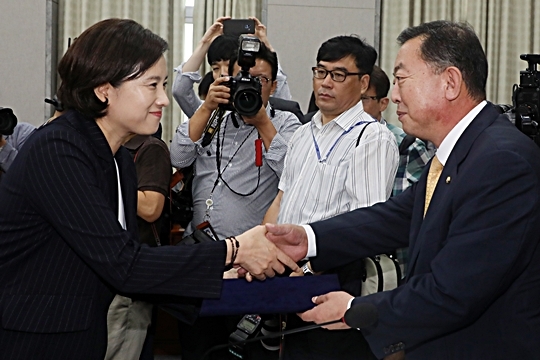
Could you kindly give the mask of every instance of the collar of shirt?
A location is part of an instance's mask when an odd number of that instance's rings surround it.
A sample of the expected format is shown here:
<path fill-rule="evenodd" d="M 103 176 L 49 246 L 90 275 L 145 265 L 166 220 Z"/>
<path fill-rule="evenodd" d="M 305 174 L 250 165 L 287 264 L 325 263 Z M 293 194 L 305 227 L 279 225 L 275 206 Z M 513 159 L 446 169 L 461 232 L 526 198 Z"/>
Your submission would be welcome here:
<path fill-rule="evenodd" d="M 330 123 L 334 123 L 339 126 L 345 131 L 357 122 L 360 116 L 364 111 L 361 99 L 356 105 L 342 113 L 331 121 Z M 320 130 L 323 127 L 322 122 L 322 115 L 320 110 L 313 116 L 312 120 L 316 128 Z"/>
<path fill-rule="evenodd" d="M 443 140 L 436 152 L 437 157 L 443 166 L 445 165 L 452 150 L 455 145 L 460 137 L 466 129 L 483 108 L 487 105 L 487 101 L 484 100 L 471 110 L 463 119 L 459 121 Z"/>

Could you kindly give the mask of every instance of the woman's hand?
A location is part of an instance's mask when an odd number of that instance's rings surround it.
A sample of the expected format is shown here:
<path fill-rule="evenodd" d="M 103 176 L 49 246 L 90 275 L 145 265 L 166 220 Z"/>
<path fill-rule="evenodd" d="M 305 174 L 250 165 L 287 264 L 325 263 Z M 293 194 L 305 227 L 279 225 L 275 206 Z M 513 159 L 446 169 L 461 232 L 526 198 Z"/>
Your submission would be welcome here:
<path fill-rule="evenodd" d="M 244 271 L 239 270 L 239 274 L 247 272 L 252 275 L 245 277 L 250 282 L 251 276 L 263 281 L 266 277 L 273 277 L 276 273 L 283 273 L 286 266 L 294 271 L 298 270 L 297 264 L 288 256 L 280 250 L 271 242 L 265 238 L 266 229 L 264 225 L 259 225 L 236 237 L 240 245 L 237 254 L 234 265 L 241 267 Z"/>

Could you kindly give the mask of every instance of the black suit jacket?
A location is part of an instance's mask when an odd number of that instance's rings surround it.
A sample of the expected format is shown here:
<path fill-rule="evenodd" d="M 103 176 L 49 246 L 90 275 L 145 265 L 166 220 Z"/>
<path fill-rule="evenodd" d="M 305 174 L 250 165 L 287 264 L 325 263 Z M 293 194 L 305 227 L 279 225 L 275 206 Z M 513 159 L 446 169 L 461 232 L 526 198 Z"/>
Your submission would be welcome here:
<path fill-rule="evenodd" d="M 408 359 L 530 359 L 538 357 L 537 345 L 540 338 L 540 210 L 540 149 L 488 104 L 465 130 L 452 151 L 439 180 L 425 218 L 423 213 L 428 165 L 418 183 L 403 193 L 383 203 L 355 211 L 312 225 L 317 238 L 318 256 L 311 261 L 315 270 L 322 270 L 357 258 L 384 252 L 410 244 L 410 263 L 406 283 L 395 290 L 357 298 L 352 304 L 368 302 L 376 305 L 379 316 L 377 324 L 361 330 L 379 358 L 404 348 Z"/>
<path fill-rule="evenodd" d="M 96 122 L 75 112 L 68 113 L 37 130 L 27 142 L 0 185 L 0 351 L 2 359 L 103 359 L 107 343 L 106 315 L 108 307 L 115 293 L 161 294 L 195 297 L 219 297 L 226 248 L 223 241 L 200 246 L 150 248 L 139 245 L 136 224 L 136 176 L 133 162 L 127 150 L 121 147 L 114 157 L 106 140 Z M 114 160 L 118 163 L 127 227 L 124 231 L 118 221 L 118 189 L 117 172 Z"/>

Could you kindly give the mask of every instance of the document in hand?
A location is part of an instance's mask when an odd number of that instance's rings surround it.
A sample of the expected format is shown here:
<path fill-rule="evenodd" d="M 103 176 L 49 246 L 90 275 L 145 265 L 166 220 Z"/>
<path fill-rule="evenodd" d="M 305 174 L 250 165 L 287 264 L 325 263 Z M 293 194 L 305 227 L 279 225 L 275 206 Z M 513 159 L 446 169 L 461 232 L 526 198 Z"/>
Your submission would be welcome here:
<path fill-rule="evenodd" d="M 225 279 L 220 299 L 203 299 L 199 316 L 254 314 L 292 313 L 303 312 L 314 307 L 312 297 L 340 290 L 337 274 L 293 277 L 276 277 L 260 281 L 254 280 L 250 283 L 243 279 Z"/>

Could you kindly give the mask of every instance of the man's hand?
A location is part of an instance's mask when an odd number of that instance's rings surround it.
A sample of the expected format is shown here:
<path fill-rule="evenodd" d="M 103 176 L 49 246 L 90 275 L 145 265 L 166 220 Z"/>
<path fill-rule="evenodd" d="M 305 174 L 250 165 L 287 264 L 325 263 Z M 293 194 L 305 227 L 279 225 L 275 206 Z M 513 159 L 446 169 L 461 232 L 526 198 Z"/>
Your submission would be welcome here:
<path fill-rule="evenodd" d="M 242 115 L 242 119 L 243 119 L 245 123 L 250 124 L 254 126 L 258 129 L 265 126 L 270 125 L 273 127 L 273 125 L 268 115 L 264 106 L 262 106 L 256 114 L 252 116 L 248 116 Z"/>
<path fill-rule="evenodd" d="M 298 269 L 297 263 L 280 250 L 271 242 L 267 240 L 265 236 L 266 229 L 263 225 L 259 225 L 236 237 L 240 243 L 237 257 L 235 262 L 235 266 L 240 266 L 248 272 L 254 277 L 262 281 L 267 277 L 273 277 L 276 273 L 283 273 L 286 265 L 294 271 Z M 251 280 L 251 275 L 246 279 Z M 242 275 L 241 270 L 238 274 Z"/>
<path fill-rule="evenodd" d="M 265 25 L 260 22 L 260 20 L 255 17 L 249 17 L 249 19 L 253 20 L 255 23 L 255 31 L 254 35 L 260 39 L 270 51 L 274 52 L 274 50 L 271 45 L 267 37 L 267 30 Z"/>
<path fill-rule="evenodd" d="M 0 148 L 6 145 L 7 143 L 7 142 L 2 134 L 1 136 L 0 134 Z"/>
<path fill-rule="evenodd" d="M 210 43 L 217 37 L 223 34 L 223 21 L 231 19 L 231 17 L 220 17 L 209 27 L 203 36 L 200 41 L 202 43 Z"/>
<path fill-rule="evenodd" d="M 317 306 L 312 309 L 298 315 L 305 321 L 310 322 L 314 322 L 318 324 L 335 320 L 342 319 L 347 310 L 348 303 L 353 296 L 343 291 L 333 292 L 323 295 L 314 297 L 312 300 Z M 344 329 L 348 329 L 351 327 L 342 322 L 323 327 L 332 330 Z"/>
<path fill-rule="evenodd" d="M 224 83 L 228 81 L 230 77 L 220 77 L 213 82 L 210 86 L 207 96 L 205 100 L 201 106 L 205 108 L 211 112 L 217 109 L 220 104 L 226 104 L 229 102 L 230 94 L 230 88 L 222 83 Z"/>
<path fill-rule="evenodd" d="M 274 125 L 268 116 L 265 107 L 262 105 L 257 114 L 251 117 L 245 116 L 243 114 L 242 118 L 245 123 L 255 126 L 257 130 L 259 135 L 262 140 L 267 151 L 270 147 L 272 141 L 277 133 L 277 131 Z"/>
<path fill-rule="evenodd" d="M 271 241 L 280 249 L 294 260 L 298 261 L 306 257 L 308 246 L 307 234 L 302 226 L 287 224 L 280 225 L 267 223 L 265 226 L 267 231 L 266 238 Z"/>

